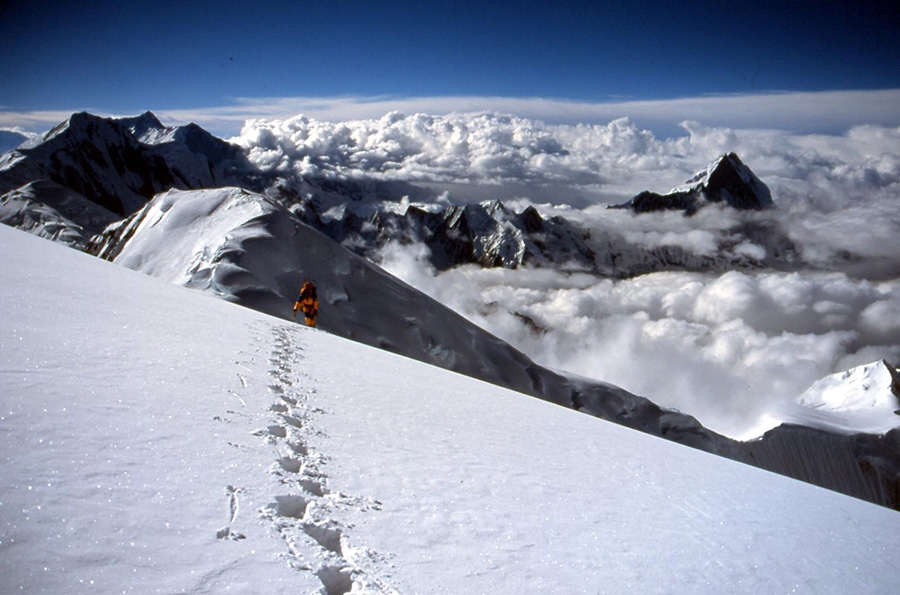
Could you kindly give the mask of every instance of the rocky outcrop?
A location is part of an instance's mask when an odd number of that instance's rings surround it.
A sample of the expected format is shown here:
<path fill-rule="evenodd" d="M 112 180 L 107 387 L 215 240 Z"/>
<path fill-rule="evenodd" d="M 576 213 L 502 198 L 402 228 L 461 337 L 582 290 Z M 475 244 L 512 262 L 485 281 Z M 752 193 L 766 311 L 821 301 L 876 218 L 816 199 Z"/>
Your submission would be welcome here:
<path fill-rule="evenodd" d="M 594 268 L 594 254 L 587 241 L 587 234 L 562 217 L 543 218 L 533 206 L 518 213 L 512 211 L 499 201 L 477 204 L 458 205 L 436 209 L 408 206 L 401 212 L 378 208 L 370 215 L 361 217 L 356 210 L 346 207 L 321 214 L 315 207 L 313 201 L 304 201 L 291 207 L 304 222 L 319 229 L 348 248 L 375 261 L 379 259 L 379 250 L 389 242 L 420 243 L 428 248 L 430 264 L 437 270 L 445 270 L 461 264 L 477 264 L 484 267 L 501 267 L 513 269 L 523 265 L 545 266 L 562 265 L 587 271 Z"/>

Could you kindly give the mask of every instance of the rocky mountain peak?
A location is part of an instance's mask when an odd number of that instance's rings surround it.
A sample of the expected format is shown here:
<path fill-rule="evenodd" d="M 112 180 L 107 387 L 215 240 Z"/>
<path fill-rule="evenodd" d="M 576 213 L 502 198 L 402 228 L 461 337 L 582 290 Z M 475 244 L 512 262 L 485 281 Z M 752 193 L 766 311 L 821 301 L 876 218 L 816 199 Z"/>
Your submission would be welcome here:
<path fill-rule="evenodd" d="M 707 175 L 699 181 L 701 191 L 706 199 L 711 202 L 718 202 L 723 201 L 734 208 L 741 210 L 759 210 L 773 207 L 774 203 L 769 189 L 741 160 L 738 155 L 732 152 L 723 156 L 707 170 Z"/>
<path fill-rule="evenodd" d="M 735 152 L 724 155 L 710 163 L 708 167 L 687 180 L 685 184 L 666 193 L 662 194 L 647 190 L 640 193 L 625 203 L 608 207 L 611 208 L 629 209 L 636 213 L 641 213 L 665 210 L 679 210 L 690 216 L 706 204 L 723 202 L 733 208 L 740 210 L 760 210 L 775 207 L 769 188 L 743 162 Z"/>

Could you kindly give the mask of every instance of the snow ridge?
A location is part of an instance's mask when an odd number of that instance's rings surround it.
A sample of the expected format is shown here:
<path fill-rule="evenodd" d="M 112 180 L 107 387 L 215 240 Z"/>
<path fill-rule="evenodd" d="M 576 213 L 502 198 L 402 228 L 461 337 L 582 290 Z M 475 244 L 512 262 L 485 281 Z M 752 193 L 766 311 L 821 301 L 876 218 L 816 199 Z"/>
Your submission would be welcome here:
<path fill-rule="evenodd" d="M 757 465 L 753 447 L 730 440 L 707 429 L 687 414 L 660 408 L 648 400 L 606 383 L 579 380 L 537 365 L 520 352 L 309 227 L 275 200 L 234 187 L 216 190 L 174 191 L 159 195 L 109 237 L 103 253 L 120 264 L 177 283 L 204 290 L 262 312 L 290 320 L 292 304 L 304 276 L 316 281 L 322 305 L 319 329 L 423 361 L 682 443 Z M 829 460 L 826 473 L 808 472 L 825 462 L 824 456 L 804 447 L 809 437 L 787 431 L 780 440 L 783 452 L 768 454 L 769 468 L 777 467 L 784 474 L 835 489 L 842 489 L 891 507 L 900 506 L 889 487 L 898 479 L 900 448 L 879 454 L 880 463 L 863 483 L 856 481 L 858 461 L 851 452 L 838 465 Z M 791 458 L 799 449 L 805 453 L 802 459 Z"/>

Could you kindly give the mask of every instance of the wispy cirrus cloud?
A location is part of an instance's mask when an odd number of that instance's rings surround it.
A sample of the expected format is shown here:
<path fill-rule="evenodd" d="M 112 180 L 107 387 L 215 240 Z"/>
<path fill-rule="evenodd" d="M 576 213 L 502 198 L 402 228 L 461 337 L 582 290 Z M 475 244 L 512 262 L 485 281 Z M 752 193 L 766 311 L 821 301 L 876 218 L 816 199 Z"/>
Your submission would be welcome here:
<path fill-rule="evenodd" d="M 174 120 L 234 126 L 252 118 L 282 119 L 299 114 L 329 122 L 379 118 L 389 112 L 440 114 L 482 112 L 486 111 L 510 114 L 553 124 L 604 123 L 627 116 L 642 127 L 664 136 L 681 134 L 679 123 L 685 120 L 695 120 L 707 125 L 746 129 L 776 129 L 794 132 L 840 132 L 859 124 L 900 125 L 900 89 L 866 91 L 795 92 L 705 96 L 654 100 L 629 100 L 596 102 L 561 99 L 476 96 L 430 97 L 331 97 L 238 98 L 232 105 L 200 110 L 162 110 L 161 114 Z"/>
<path fill-rule="evenodd" d="M 805 133 L 836 133 L 861 124 L 900 126 L 900 89 L 812 92 L 774 92 L 733 95 L 717 95 L 651 100 L 582 101 L 556 98 L 477 96 L 414 97 L 373 96 L 301 97 L 239 97 L 224 105 L 192 108 L 168 108 L 164 106 L 139 106 L 131 113 L 74 106 L 71 111 L 57 110 L 31 111 L 0 109 L 0 127 L 18 127 L 35 132 L 46 130 L 66 118 L 71 112 L 84 110 L 101 115 L 128 115 L 150 109 L 167 123 L 176 124 L 194 122 L 224 137 L 236 135 L 248 119 L 285 119 L 301 114 L 319 120 L 331 122 L 378 118 L 390 112 L 439 114 L 485 112 L 505 113 L 553 124 L 599 124 L 625 117 L 660 136 L 681 135 L 680 121 L 695 120 L 709 126 L 722 126 L 739 129 L 774 129 Z"/>

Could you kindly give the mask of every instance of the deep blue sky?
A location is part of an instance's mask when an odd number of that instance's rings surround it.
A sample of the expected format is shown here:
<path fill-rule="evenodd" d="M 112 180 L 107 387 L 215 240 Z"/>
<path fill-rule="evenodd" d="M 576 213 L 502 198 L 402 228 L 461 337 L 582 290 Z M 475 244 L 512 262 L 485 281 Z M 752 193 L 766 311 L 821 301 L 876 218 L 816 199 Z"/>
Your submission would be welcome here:
<path fill-rule="evenodd" d="M 0 11 L 0 111 L 92 109 L 118 113 L 220 106 L 247 97 L 426 96 L 544 97 L 595 102 L 672 98 L 734 93 L 900 88 L 900 22 L 888 1 L 863 0 L 840 2 L 743 1 L 647 2 L 626 1 L 529 3 L 482 0 L 475 2 L 365 2 L 329 0 L 318 2 L 225 1 L 217 2 L 161 2 L 5 0 Z"/>

